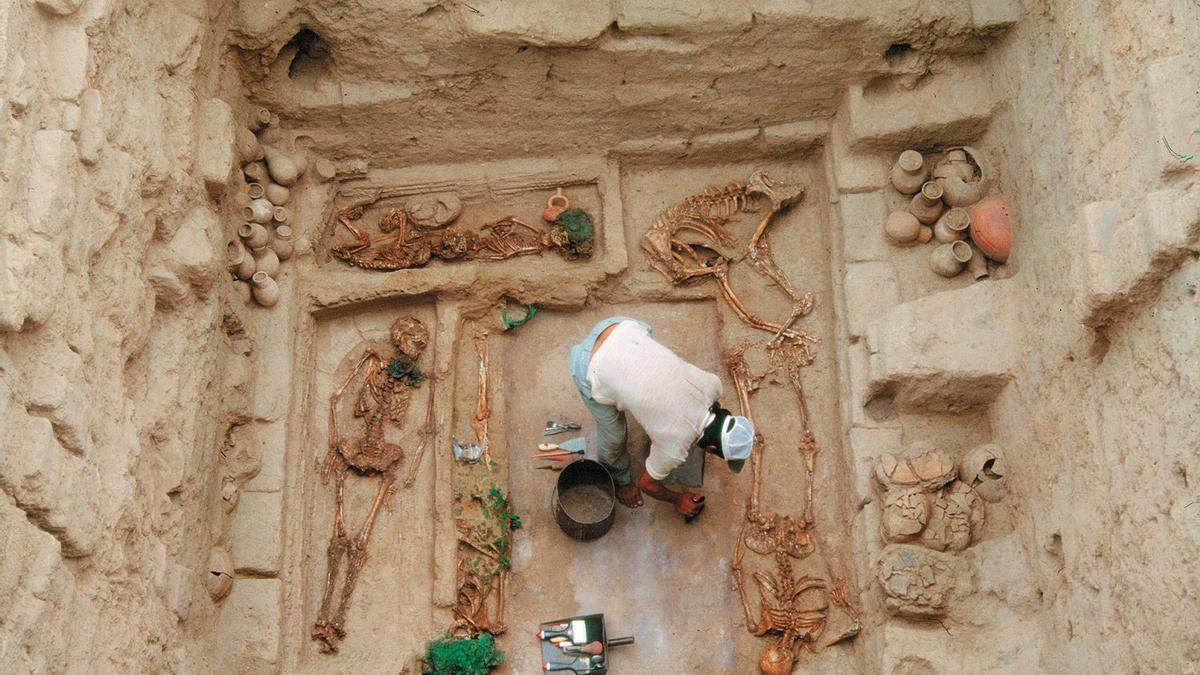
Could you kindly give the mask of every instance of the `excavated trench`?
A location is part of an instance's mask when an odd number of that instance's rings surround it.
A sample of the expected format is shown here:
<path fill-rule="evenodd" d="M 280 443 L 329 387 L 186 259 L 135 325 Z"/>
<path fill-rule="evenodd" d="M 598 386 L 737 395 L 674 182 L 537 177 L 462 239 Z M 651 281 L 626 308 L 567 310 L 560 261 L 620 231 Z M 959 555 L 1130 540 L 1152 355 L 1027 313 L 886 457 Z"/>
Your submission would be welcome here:
<path fill-rule="evenodd" d="M 1186 672 L 1196 664 L 1196 447 L 1195 306 L 1200 211 L 1186 96 L 1200 66 L 1182 47 L 1200 23 L 1171 2 L 1116 1 L 1103 18 L 1078 0 L 890 2 L 212 0 L 190 9 L 159 1 L 33 0 L 0 8 L 4 231 L 0 247 L 0 430 L 11 451 L 0 454 L 0 660 L 16 671 L 429 673 L 438 638 L 496 639 L 501 674 L 542 671 L 537 626 L 552 619 L 603 612 L 608 636 L 636 636 L 604 660 L 614 673 Z M 534 455 L 548 420 L 576 422 L 591 449 L 597 430 L 567 371 L 568 348 L 613 314 L 647 321 L 659 341 L 723 381 L 723 405 L 754 417 L 760 436 L 755 462 L 739 475 L 701 454 L 675 479 L 707 496 L 704 515 L 688 524 L 659 502 L 618 511 L 605 537 L 580 543 L 559 530 L 550 503 L 556 474 Z M 636 470 L 649 442 L 636 422 L 629 435 Z"/>
<path fill-rule="evenodd" d="M 851 350 L 862 347 L 864 335 L 842 309 L 847 291 L 842 269 L 882 249 L 881 221 L 862 234 L 837 211 L 843 162 L 888 167 L 898 151 L 914 145 L 935 162 L 944 147 L 980 141 L 992 103 L 977 101 L 918 133 L 873 111 L 852 120 L 845 110 L 900 91 L 904 97 L 943 60 L 950 78 L 972 78 L 989 37 L 964 31 L 921 49 L 872 34 L 873 25 L 844 24 L 788 30 L 757 22 L 740 33 L 639 35 L 610 27 L 585 48 L 541 46 L 502 35 L 432 45 L 453 18 L 437 8 L 400 26 L 373 30 L 371 41 L 349 40 L 360 17 L 297 16 L 244 46 L 239 59 L 250 100 L 272 116 L 258 138 L 286 157 L 330 160 L 337 173 L 328 183 L 302 177 L 291 205 L 303 252 L 279 278 L 280 303 L 268 309 L 261 349 L 287 345 L 285 438 L 278 664 L 285 670 L 384 671 L 415 662 L 433 637 L 495 633 L 507 655 L 502 672 L 536 672 L 543 658 L 530 632 L 554 617 L 603 612 L 613 634 L 635 634 L 637 645 L 611 655 L 617 672 L 728 672 L 750 669 L 773 641 L 752 634 L 794 626 L 786 644 L 806 667 L 852 672 L 875 660 L 857 633 L 879 623 L 882 605 L 868 596 L 876 568 L 860 542 L 872 536 L 856 523 L 856 458 L 846 444 L 856 416 L 874 416 L 862 428 L 952 428 L 948 456 L 990 439 L 985 423 L 968 413 L 942 425 L 938 404 L 898 411 L 892 401 L 910 380 L 888 381 L 868 401 Z M 736 476 L 713 464 L 688 479 L 709 496 L 707 512 L 687 525 L 660 504 L 620 510 L 612 532 L 597 542 L 574 543 L 554 524 L 549 499 L 555 476 L 532 457 L 545 420 L 572 420 L 592 442 L 595 428 L 567 373 L 567 352 L 601 317 L 626 314 L 651 323 L 658 339 L 724 380 L 726 405 L 738 407 L 736 364 L 753 392 L 751 407 L 763 438 L 761 495 L 752 472 Z M 406 315 L 428 326 L 430 348 L 416 363 L 429 377 L 383 438 L 406 450 L 400 473 L 416 472 L 380 512 L 338 639 L 313 640 L 325 620 L 321 592 L 346 574 L 329 548 L 338 488 L 320 475 L 335 418 L 342 437 L 369 434 L 367 423 L 329 405 L 341 386 L 359 387 L 352 369 L 372 349 L 386 361 L 388 324 Z M 666 208 L 714 187 L 753 184 L 759 171 L 767 175 L 768 195 L 747 194 L 700 212 L 713 230 L 678 231 L 675 261 L 660 259 L 642 242 L 654 222 L 680 217 Z M 556 226 L 540 212 L 558 191 L 594 222 L 590 253 L 575 255 L 535 241 Z M 897 304 L 970 283 L 932 276 L 921 253 L 883 246 L 903 290 Z M 351 539 L 376 498 L 381 477 L 350 472 L 345 480 L 345 522 Z M 524 525 L 496 541 L 475 531 L 492 487 L 504 493 Z M 488 455 L 481 464 L 456 463 L 450 446 L 485 436 Z M 677 284 L 664 272 L 679 263 L 720 273 Z M 527 325 L 506 330 L 500 316 L 530 306 L 538 310 Z M 423 465 L 412 466 L 429 405 L 433 422 Z M 911 198 L 878 184 L 882 203 L 902 211 Z M 630 434 L 637 466 L 649 443 L 636 423 Z M 508 235 L 489 227 L 509 216 L 519 223 Z M 803 588 L 816 587 L 785 598 L 784 583 Z"/>

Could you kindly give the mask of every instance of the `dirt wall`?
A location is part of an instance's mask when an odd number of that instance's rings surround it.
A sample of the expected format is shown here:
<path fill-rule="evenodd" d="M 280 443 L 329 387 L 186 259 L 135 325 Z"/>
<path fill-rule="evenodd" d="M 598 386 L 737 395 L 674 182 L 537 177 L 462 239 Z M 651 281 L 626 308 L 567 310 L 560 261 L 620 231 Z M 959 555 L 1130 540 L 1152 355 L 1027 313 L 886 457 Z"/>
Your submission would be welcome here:
<path fill-rule="evenodd" d="M 224 387 L 224 343 L 217 251 L 223 244 L 201 175 L 207 127 L 201 112 L 216 86 L 214 24 L 203 3 L 42 0 L 0 5 L 0 188 L 3 192 L 0 220 L 0 506 L 0 658 L 10 672 L 185 670 L 197 662 L 188 641 L 208 602 L 203 586 L 217 477 L 211 469 L 220 444 L 218 400 L 236 402 L 237 392 Z"/>
<path fill-rule="evenodd" d="M 0 439 L 0 661 L 15 672 L 324 669 L 335 666 L 308 641 L 315 544 L 322 539 L 325 497 L 308 468 L 322 448 L 300 443 L 315 322 L 379 312 L 415 298 L 438 306 L 438 332 L 504 295 L 570 312 L 591 304 L 720 299 L 711 289 L 670 290 L 647 265 L 637 243 L 656 213 L 678 198 L 680 170 L 690 186 L 743 178 L 753 166 L 803 167 L 810 192 L 797 212 L 830 235 L 779 234 L 777 257 L 829 282 L 816 282 L 822 342 L 818 372 L 840 401 L 823 401 L 822 443 L 831 450 L 820 471 L 839 472 L 819 499 L 829 514 L 836 562 L 852 567 L 865 629 L 815 667 L 880 671 L 1190 672 L 1198 661 L 1200 470 L 1197 292 L 1200 287 L 1200 188 L 1196 183 L 1200 65 L 1193 48 L 1200 12 L 1189 0 L 940 0 L 936 2 L 565 2 L 553 14 L 516 3 L 353 0 L 209 1 L 33 0 L 0 4 Z M 470 187 L 468 203 L 520 204 L 556 184 L 587 187 L 587 204 L 604 213 L 603 254 L 588 264 L 504 262 L 377 275 L 311 255 L 324 236 L 335 187 L 308 176 L 293 201 L 298 256 L 280 276 L 280 306 L 258 309 L 222 266 L 238 184 L 233 130 L 248 119 L 252 103 L 266 106 L 332 161 L 349 194 L 406 185 L 409 193 Z M 929 440 L 956 454 L 991 441 L 1006 449 L 1008 496 L 989 510 L 987 528 L 960 560 L 973 591 L 942 623 L 887 617 L 876 582 L 880 527 L 871 471 L 880 453 Z M 879 233 L 883 215 L 905 199 L 887 191 L 887 166 L 903 147 L 931 151 L 969 141 L 988 153 L 1016 224 L 1013 258 L 987 282 L 932 277 L 923 251 L 889 247 Z M 442 623 L 455 588 L 444 572 L 416 606 L 422 626 Z M 440 429 L 427 502 L 445 505 L 449 428 Z M 435 569 L 454 564 L 453 526 L 432 517 Z M 759 647 L 733 616 L 704 618 L 739 634 L 739 657 Z M 788 309 L 761 292 L 752 304 L 773 316 Z M 766 489 L 784 505 L 796 492 L 783 480 Z M 475 367 L 440 353 L 437 371 Z M 439 420 L 463 414 L 449 390 Z M 406 663 L 425 636 L 407 636 Z"/>
<path fill-rule="evenodd" d="M 1192 233 L 1197 222 L 1195 165 L 1170 156 L 1163 137 L 1178 146 L 1186 142 L 1197 121 L 1173 110 L 1178 96 L 1194 101 L 1198 86 L 1188 37 L 1200 29 L 1200 10 L 1180 2 L 1113 2 L 1098 14 L 1093 3 L 1032 3 L 1019 27 L 991 61 L 995 85 L 1011 101 L 990 132 L 1002 150 L 1007 192 L 1018 196 L 1017 275 L 1023 293 L 1016 310 L 1033 329 L 1021 338 L 1022 358 L 1012 385 L 1001 395 L 991 420 L 1014 455 L 1014 495 L 1021 503 L 1018 530 L 1031 557 L 1045 606 L 1043 668 L 1053 671 L 1187 672 L 1195 666 L 1200 633 L 1185 617 L 1196 614 L 1200 582 L 1185 563 L 1200 553 L 1200 517 L 1195 476 L 1200 467 L 1196 435 L 1197 391 L 1193 367 L 1200 328 L 1195 319 L 1197 266 L 1193 237 L 1165 244 L 1156 234 L 1165 224 Z"/>

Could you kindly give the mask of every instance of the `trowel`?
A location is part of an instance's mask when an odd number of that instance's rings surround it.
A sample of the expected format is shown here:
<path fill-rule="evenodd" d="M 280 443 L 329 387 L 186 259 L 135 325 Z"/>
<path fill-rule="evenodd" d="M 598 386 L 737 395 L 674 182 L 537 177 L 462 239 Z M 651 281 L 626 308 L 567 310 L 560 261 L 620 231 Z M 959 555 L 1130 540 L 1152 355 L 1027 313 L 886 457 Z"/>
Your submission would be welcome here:
<path fill-rule="evenodd" d="M 585 454 L 587 446 L 585 437 L 578 437 L 563 441 L 559 443 L 543 443 L 538 446 L 538 451 L 544 453 L 559 451 L 554 454 Z"/>

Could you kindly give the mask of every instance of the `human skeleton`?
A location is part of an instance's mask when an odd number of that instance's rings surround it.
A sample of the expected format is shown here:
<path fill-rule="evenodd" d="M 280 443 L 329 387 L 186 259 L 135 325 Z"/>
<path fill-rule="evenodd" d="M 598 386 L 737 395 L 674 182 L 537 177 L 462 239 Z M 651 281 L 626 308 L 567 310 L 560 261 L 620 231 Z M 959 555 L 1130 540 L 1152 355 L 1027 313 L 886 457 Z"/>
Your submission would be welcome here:
<path fill-rule="evenodd" d="M 389 209 L 380 220 L 379 228 L 383 236 L 374 239 L 355 223 L 364 216 L 364 207 L 378 201 L 381 193 L 377 192 L 369 199 L 337 210 L 336 224 L 343 227 L 354 236 L 350 243 L 330 246 L 330 251 L 335 257 L 361 268 L 375 270 L 397 270 L 424 266 L 434 257 L 449 261 L 462 259 L 496 261 L 522 255 L 536 254 L 555 246 L 548 232 L 510 216 L 482 226 L 478 233 L 451 226 L 439 231 L 413 227 L 406 211 L 399 208 Z"/>
<path fill-rule="evenodd" d="M 415 364 L 428 343 L 428 332 L 422 322 L 412 316 L 395 320 L 390 329 L 390 336 L 397 353 L 387 362 L 377 351 L 369 350 L 332 395 L 329 413 L 329 448 L 322 467 L 321 480 L 325 484 L 334 477 L 335 511 L 333 530 L 327 552 L 327 570 L 321 605 L 312 633 L 313 639 L 321 642 L 321 651 L 335 654 L 345 633 L 346 612 L 360 573 L 367 559 L 367 546 L 379 511 L 395 490 L 397 473 L 405 452 L 400 446 L 385 440 L 385 432 L 390 426 L 403 426 L 413 392 L 423 379 Z M 379 477 L 381 482 L 371 508 L 356 535 L 350 538 L 344 523 L 345 480 L 350 471 L 362 476 Z M 354 382 L 359 384 L 352 414 L 363 422 L 362 435 L 344 435 L 338 426 L 338 409 L 343 397 Z M 404 484 L 411 485 L 432 428 L 432 397 L 418 454 Z M 343 558 L 347 565 L 340 595 L 334 599 Z"/>
<path fill-rule="evenodd" d="M 676 285 L 712 277 L 732 310 L 747 325 L 774 334 L 766 344 L 772 367 L 766 374 L 752 376 L 743 355 L 748 344 L 726 356 L 726 362 L 735 383 L 742 414 L 753 419 L 748 396 L 768 374 L 784 370 L 798 400 L 801 431 L 799 446 L 807 474 L 804 513 L 801 520 L 760 510 L 765 440 L 760 430 L 755 443 L 757 450 L 751 459 L 753 476 L 752 491 L 730 565 L 749 631 L 756 636 L 778 635 L 761 657 L 758 667 L 768 675 L 790 673 L 801 648 L 812 648 L 828 626 L 830 604 L 842 608 L 851 619 L 851 626 L 829 643 L 854 635 L 859 631 L 858 615 L 847 599 L 844 580 L 794 575 L 791 560 L 806 558 L 817 550 L 812 537 L 815 459 L 819 449 L 811 427 L 799 371 L 811 363 L 817 337 L 791 328 L 792 322 L 813 310 L 812 294 L 798 294 L 774 261 L 766 234 L 775 215 L 805 194 L 801 186 L 779 186 L 763 172 L 754 172 L 748 181 L 709 189 L 680 201 L 659 217 L 641 241 L 651 266 Z M 744 260 L 779 287 L 792 301 L 791 315 L 782 323 L 769 323 L 750 311 L 735 294 L 728 279 L 731 265 Z M 771 203 L 741 254 L 731 252 L 738 242 L 727 227 L 735 214 L 748 209 L 758 196 Z M 745 589 L 743 567 L 746 550 L 774 557 L 774 572 L 753 572 L 759 592 L 759 612 L 753 610 Z"/>

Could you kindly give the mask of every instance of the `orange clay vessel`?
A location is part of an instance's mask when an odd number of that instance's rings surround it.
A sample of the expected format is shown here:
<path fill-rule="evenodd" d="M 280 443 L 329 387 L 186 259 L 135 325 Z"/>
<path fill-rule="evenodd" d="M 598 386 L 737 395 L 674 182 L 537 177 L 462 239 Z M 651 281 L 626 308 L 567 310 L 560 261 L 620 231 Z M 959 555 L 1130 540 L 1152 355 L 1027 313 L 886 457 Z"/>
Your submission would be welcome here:
<path fill-rule="evenodd" d="M 985 256 L 999 263 L 1005 263 L 1010 253 L 1011 245 L 1011 228 L 1009 211 L 1006 203 L 1002 196 L 989 196 L 978 202 L 970 211 L 970 232 L 972 240 Z"/>

